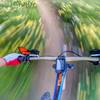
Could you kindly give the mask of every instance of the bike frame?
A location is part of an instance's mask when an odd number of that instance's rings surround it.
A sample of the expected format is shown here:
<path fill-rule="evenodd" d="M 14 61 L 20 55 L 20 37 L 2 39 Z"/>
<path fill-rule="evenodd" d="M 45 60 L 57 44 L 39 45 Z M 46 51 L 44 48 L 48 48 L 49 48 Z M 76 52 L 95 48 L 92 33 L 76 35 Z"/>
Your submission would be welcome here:
<path fill-rule="evenodd" d="M 56 63 L 54 67 L 55 68 L 56 76 L 56 81 L 54 90 L 54 94 L 52 100 L 61 100 L 61 96 L 62 94 L 63 88 L 65 77 L 68 72 L 68 70 L 73 68 L 74 66 L 72 64 L 68 64 L 66 61 L 65 56 L 61 56 L 56 59 Z"/>
<path fill-rule="evenodd" d="M 100 58 L 98 57 L 68 57 L 64 56 L 52 57 L 41 57 L 37 56 L 37 57 L 31 54 L 29 56 L 28 54 L 29 60 L 29 61 L 34 60 L 45 60 L 56 61 L 56 65 L 55 63 L 53 67 L 55 69 L 56 75 L 56 80 L 55 84 L 54 93 L 52 100 L 61 100 L 61 98 L 63 87 L 64 82 L 66 74 L 68 73 L 68 70 L 73 69 L 75 66 L 72 64 L 66 63 L 69 61 L 83 61 L 96 62 L 100 62 Z"/>

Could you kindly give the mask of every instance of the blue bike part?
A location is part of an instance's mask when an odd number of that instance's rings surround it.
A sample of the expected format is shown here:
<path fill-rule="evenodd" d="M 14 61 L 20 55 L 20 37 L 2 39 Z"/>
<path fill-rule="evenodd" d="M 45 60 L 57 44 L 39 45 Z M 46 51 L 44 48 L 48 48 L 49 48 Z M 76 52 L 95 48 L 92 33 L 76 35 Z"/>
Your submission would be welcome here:
<path fill-rule="evenodd" d="M 57 72 L 56 77 L 56 81 L 54 91 L 54 95 L 52 100 L 56 100 L 57 94 L 58 81 L 58 78 L 59 74 Z"/>
<path fill-rule="evenodd" d="M 46 91 L 48 92 L 45 92 L 41 98 L 41 100 L 51 100 L 50 93 L 51 92 Z"/>
<path fill-rule="evenodd" d="M 27 61 L 29 61 L 30 57 L 29 55 L 25 55 L 23 56 L 19 56 L 18 59 L 20 62 Z"/>
<path fill-rule="evenodd" d="M 75 67 L 73 66 L 75 65 L 66 63 L 65 58 L 65 56 L 59 56 L 56 60 L 56 64 L 54 64 L 53 68 L 55 69 L 56 75 L 56 81 L 54 91 L 54 95 L 52 100 L 60 100 L 61 98 L 62 91 L 65 78 L 66 74 L 67 73 L 69 69 L 73 69 Z M 62 74 L 62 81 L 59 87 L 58 86 L 59 74 Z"/>
<path fill-rule="evenodd" d="M 65 70 L 66 61 L 65 60 L 65 56 L 58 56 L 58 58 L 56 60 L 56 65 L 55 69 L 56 73 L 59 73 Z"/>
<path fill-rule="evenodd" d="M 65 68 L 65 69 L 62 73 L 62 80 L 59 91 L 58 95 L 58 99 L 56 100 L 61 100 L 62 90 L 63 92 L 63 86 L 65 78 L 65 77 L 68 73 L 69 68 L 70 69 L 72 69 L 76 66 L 75 65 L 66 63 Z"/>
<path fill-rule="evenodd" d="M 55 69 L 56 75 L 56 81 L 55 85 L 54 92 L 53 100 L 57 100 L 58 98 L 58 90 L 59 92 L 58 87 L 58 81 L 59 73 L 63 72 L 65 69 L 65 64 L 66 64 L 65 60 L 65 56 L 58 56 L 58 58 L 56 60 L 56 64 L 54 64 L 53 68 Z"/>
<path fill-rule="evenodd" d="M 61 98 L 63 87 L 64 82 L 66 74 L 69 73 L 67 71 L 67 67 L 66 69 L 63 73 L 62 76 L 63 74 L 62 79 L 61 86 L 60 87 L 58 95 L 58 99 L 56 100 L 61 100 Z"/>

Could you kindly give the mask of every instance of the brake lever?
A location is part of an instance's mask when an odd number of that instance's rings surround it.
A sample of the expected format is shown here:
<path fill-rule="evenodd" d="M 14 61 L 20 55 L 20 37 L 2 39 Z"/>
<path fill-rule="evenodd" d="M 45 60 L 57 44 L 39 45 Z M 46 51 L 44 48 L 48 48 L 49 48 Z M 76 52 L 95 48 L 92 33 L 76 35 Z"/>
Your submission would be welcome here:
<path fill-rule="evenodd" d="M 89 52 L 89 53 L 91 57 L 95 57 L 99 58 L 99 61 L 94 62 L 94 61 L 90 63 L 93 63 L 95 65 L 99 65 L 100 63 L 100 50 L 98 49 L 94 49 Z"/>
<path fill-rule="evenodd" d="M 31 61 L 30 58 L 39 57 L 39 55 L 29 54 L 28 55 L 20 56 L 19 55 L 18 60 L 21 62 L 23 62 L 26 61 L 24 62 Z"/>

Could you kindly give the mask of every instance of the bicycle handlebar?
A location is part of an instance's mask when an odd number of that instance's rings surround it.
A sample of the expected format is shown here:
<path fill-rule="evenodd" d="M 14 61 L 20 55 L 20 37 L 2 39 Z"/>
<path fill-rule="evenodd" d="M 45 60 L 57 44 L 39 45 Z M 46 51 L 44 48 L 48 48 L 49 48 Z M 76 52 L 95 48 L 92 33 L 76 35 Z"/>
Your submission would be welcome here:
<path fill-rule="evenodd" d="M 65 57 L 66 61 L 100 61 L 100 58 L 96 57 Z M 41 57 L 37 56 L 39 57 L 30 57 L 29 61 L 30 60 L 45 60 L 54 61 L 59 57 Z"/>

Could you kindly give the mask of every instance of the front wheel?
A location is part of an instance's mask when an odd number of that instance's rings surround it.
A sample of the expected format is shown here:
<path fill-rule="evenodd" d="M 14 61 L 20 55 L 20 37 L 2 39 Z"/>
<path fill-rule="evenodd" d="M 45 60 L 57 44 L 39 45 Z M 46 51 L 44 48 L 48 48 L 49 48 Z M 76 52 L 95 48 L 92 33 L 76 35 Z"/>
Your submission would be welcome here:
<path fill-rule="evenodd" d="M 41 98 L 41 100 L 51 100 L 50 93 L 51 92 L 45 92 Z"/>

